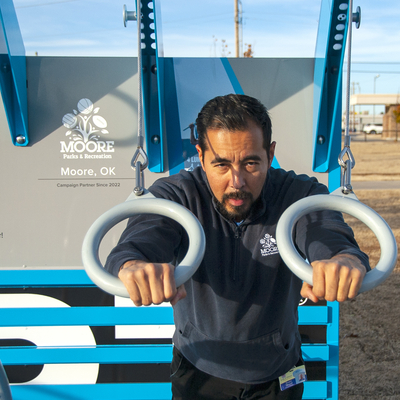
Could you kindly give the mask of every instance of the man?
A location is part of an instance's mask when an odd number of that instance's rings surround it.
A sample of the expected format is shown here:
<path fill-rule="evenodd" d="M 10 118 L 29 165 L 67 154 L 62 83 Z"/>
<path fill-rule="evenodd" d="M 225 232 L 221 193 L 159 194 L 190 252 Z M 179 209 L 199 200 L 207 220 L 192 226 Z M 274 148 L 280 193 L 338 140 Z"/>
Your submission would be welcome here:
<path fill-rule="evenodd" d="M 198 270 L 186 284 L 176 289 L 173 274 L 175 265 L 184 257 L 188 244 L 187 235 L 177 223 L 161 216 L 142 215 L 131 218 L 117 246 L 109 256 L 106 267 L 121 278 L 136 305 L 150 305 L 170 301 L 173 306 L 176 329 L 174 336 L 174 354 L 171 369 L 173 399 L 302 399 L 303 383 L 283 390 L 279 378 L 294 367 L 302 364 L 297 318 L 297 308 L 301 295 L 315 302 L 319 299 L 343 301 L 356 296 L 368 267 L 368 259 L 359 249 L 350 230 L 339 213 L 328 211 L 312 213 L 299 220 L 294 231 L 294 238 L 299 251 L 312 263 L 314 287 L 302 282 L 284 265 L 276 247 L 275 236 L 276 225 L 282 212 L 296 201 L 307 196 L 329 192 L 313 178 L 271 168 L 276 143 L 271 141 L 271 122 L 266 109 L 258 100 L 242 95 L 229 95 L 212 99 L 203 107 L 196 121 L 199 139 L 196 146 L 202 166 L 192 172 L 182 171 L 176 175 L 159 180 L 148 189 L 156 196 L 178 202 L 192 211 L 203 225 L 207 241 L 204 259 Z"/>

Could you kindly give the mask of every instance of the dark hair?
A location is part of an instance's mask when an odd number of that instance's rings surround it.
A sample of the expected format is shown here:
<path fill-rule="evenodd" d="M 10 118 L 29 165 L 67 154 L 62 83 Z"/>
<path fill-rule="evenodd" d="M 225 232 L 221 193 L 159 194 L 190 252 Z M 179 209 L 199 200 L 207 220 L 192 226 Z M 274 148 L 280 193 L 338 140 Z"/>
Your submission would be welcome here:
<path fill-rule="evenodd" d="M 263 145 L 269 157 L 269 150 L 271 142 L 272 128 L 272 124 L 266 107 L 258 100 L 247 95 L 233 94 L 228 95 L 215 97 L 206 103 L 198 115 L 196 122 L 198 137 L 198 143 L 203 152 L 208 149 L 207 142 L 207 130 L 212 129 L 219 129 L 229 131 L 239 131 L 248 128 L 249 121 L 252 121 L 263 130 Z"/>

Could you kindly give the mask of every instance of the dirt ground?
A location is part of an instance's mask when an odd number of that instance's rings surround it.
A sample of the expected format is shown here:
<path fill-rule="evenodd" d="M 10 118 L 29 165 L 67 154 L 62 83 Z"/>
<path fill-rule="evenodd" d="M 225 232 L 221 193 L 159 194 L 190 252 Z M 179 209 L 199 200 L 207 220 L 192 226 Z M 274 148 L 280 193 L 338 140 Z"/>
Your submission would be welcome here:
<path fill-rule="evenodd" d="M 395 270 L 386 282 L 371 291 L 361 294 L 354 300 L 345 303 L 341 306 L 340 327 L 340 340 L 339 385 L 340 400 L 358 400 L 373 399 L 400 400 L 400 335 L 398 331 L 400 322 L 400 263 L 398 262 Z M 371 181 L 400 180 L 400 143 L 381 140 L 356 141 L 352 140 L 351 149 L 356 160 L 356 165 L 352 174 L 352 181 Z M 400 189 L 394 190 L 357 190 L 356 194 L 360 200 L 374 209 L 385 219 L 394 232 L 398 245 L 400 241 Z M 371 265 L 376 265 L 380 256 L 380 247 L 373 233 L 363 224 L 351 217 L 346 217 L 347 222 L 351 225 L 361 248 L 370 255 Z"/>

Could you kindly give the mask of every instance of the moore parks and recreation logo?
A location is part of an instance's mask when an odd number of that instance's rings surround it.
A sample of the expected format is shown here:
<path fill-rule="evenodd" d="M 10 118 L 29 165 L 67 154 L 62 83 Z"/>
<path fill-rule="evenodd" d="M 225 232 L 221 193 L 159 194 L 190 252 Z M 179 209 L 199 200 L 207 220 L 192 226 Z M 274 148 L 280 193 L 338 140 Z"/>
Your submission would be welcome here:
<path fill-rule="evenodd" d="M 270 234 L 266 233 L 263 238 L 261 238 L 259 242 L 260 242 L 261 247 L 260 251 L 262 256 L 268 256 L 276 254 L 280 253 L 279 252 L 276 241 L 277 240 L 270 235 Z"/>
<path fill-rule="evenodd" d="M 61 148 L 60 151 L 63 155 L 63 159 L 100 159 L 113 158 L 110 153 L 114 153 L 114 141 L 104 140 L 104 135 L 108 135 L 107 122 L 103 117 L 98 114 L 100 109 L 99 107 L 95 108 L 91 100 L 83 97 L 77 104 L 77 110 L 73 109 L 73 113 L 68 113 L 63 116 L 62 121 L 63 126 L 68 129 L 65 135 L 69 139 L 66 141 L 60 141 Z"/>

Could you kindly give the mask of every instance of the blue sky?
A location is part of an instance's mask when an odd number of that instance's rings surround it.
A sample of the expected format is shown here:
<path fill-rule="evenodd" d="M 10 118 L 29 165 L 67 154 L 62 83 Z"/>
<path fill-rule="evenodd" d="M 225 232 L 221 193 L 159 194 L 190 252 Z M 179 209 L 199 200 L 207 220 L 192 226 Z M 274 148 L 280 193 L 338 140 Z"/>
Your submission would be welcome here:
<path fill-rule="evenodd" d="M 133 56 L 137 55 L 136 22 L 129 22 L 125 29 L 122 20 L 122 8 L 125 3 L 129 11 L 135 9 L 135 0 L 18 0 L 14 1 L 27 55 L 58 56 Z M 398 0 L 353 0 L 353 11 L 359 5 L 362 10 L 362 20 L 360 29 L 353 29 L 352 64 L 352 80 L 356 93 L 372 93 L 375 84 L 377 93 L 400 93 L 400 5 Z M 254 57 L 313 57 L 316 39 L 320 7 L 320 0 L 242 0 L 243 14 L 243 44 L 251 44 L 254 51 Z M 234 56 L 234 0 L 161 0 L 164 54 L 168 57 L 221 57 L 222 39 L 227 46 L 225 54 L 229 57 Z"/>

